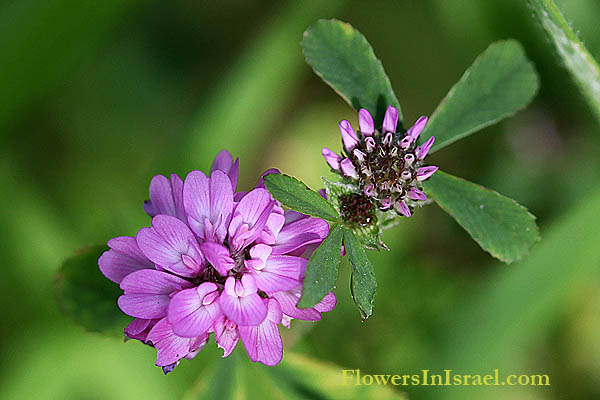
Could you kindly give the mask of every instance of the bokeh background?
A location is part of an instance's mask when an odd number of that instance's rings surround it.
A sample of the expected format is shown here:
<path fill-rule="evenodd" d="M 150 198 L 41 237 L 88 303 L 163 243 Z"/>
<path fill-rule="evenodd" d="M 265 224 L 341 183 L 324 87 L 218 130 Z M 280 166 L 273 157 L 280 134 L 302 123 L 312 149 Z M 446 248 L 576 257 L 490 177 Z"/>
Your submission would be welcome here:
<path fill-rule="evenodd" d="M 543 238 L 526 261 L 509 265 L 501 264 L 482 251 L 457 224 L 434 204 L 419 211 L 413 218 L 385 234 L 391 251 L 372 255 L 379 284 L 374 315 L 363 324 L 349 296 L 347 262 L 342 263 L 337 309 L 317 324 L 298 324 L 285 336 L 286 348 L 366 373 L 412 373 L 449 368 L 462 373 L 498 368 L 505 373 L 549 373 L 552 386 L 473 389 L 401 387 L 412 398 L 583 399 L 600 398 L 600 246 L 596 246 L 600 232 L 599 159 L 600 127 L 522 0 L 274 1 L 240 0 L 163 2 L 127 0 L 82 1 L 64 0 L 5 1 L 0 7 L 0 186 L 1 255 L 0 392 L 1 399 L 177 399 L 221 358 L 212 341 L 193 362 L 186 361 L 167 377 L 153 365 L 155 354 L 149 347 L 88 333 L 59 312 L 54 296 L 54 275 L 64 259 L 80 247 L 120 235 L 133 235 L 149 222 L 141 207 L 152 175 L 205 170 L 222 147 L 240 157 L 242 188 L 251 188 L 262 171 L 273 166 L 296 176 L 315 189 L 329 172 L 320 155 L 320 147 L 339 148 L 338 120 L 356 121 L 356 114 L 304 64 L 299 43 L 305 28 L 316 19 L 334 17 L 350 22 L 365 34 L 383 62 L 401 102 L 407 123 L 430 113 L 473 60 L 495 39 L 520 39 L 542 78 L 540 94 L 525 111 L 435 154 L 431 161 L 450 172 L 494 189 L 523 203 L 537 216 Z M 600 55 L 600 3 L 594 0 L 557 1 L 596 58 Z"/>

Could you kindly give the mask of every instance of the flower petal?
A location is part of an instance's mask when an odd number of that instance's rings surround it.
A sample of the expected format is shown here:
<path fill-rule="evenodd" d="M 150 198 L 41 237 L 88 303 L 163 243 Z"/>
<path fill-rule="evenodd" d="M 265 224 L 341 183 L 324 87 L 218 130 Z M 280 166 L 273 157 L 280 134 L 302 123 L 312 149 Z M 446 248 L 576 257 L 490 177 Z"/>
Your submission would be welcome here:
<path fill-rule="evenodd" d="M 220 305 L 223 312 L 229 319 L 239 325 L 258 325 L 263 321 L 267 314 L 267 310 L 261 298 L 256 292 L 256 287 L 253 278 L 247 274 L 242 277 L 242 282 L 238 281 L 233 277 L 229 277 L 225 284 L 225 289 L 222 293 L 219 299 Z M 236 289 L 241 286 L 241 290 Z"/>
<path fill-rule="evenodd" d="M 249 254 L 251 258 L 252 259 L 256 259 L 261 261 L 264 267 L 265 262 L 268 259 L 272 252 L 272 247 L 264 244 L 257 244 L 250 249 Z"/>
<path fill-rule="evenodd" d="M 290 210 L 288 210 L 284 212 L 285 220 L 285 225 L 287 225 L 304 218 L 308 217 L 309 216 L 296 211 Z M 323 198 L 327 199 L 325 189 L 320 189 L 319 193 Z"/>
<path fill-rule="evenodd" d="M 277 326 L 282 320 L 282 312 L 279 303 L 271 298 L 268 302 L 268 315 L 260 325 L 254 326 L 239 326 L 238 330 L 249 357 L 254 362 L 260 362 L 268 366 L 273 366 L 281 362 L 283 355 L 283 344 Z"/>
<path fill-rule="evenodd" d="M 399 114 L 397 108 L 390 105 L 387 109 L 385 115 L 384 120 L 382 126 L 382 132 L 390 132 L 395 133 L 396 131 L 398 119 Z"/>
<path fill-rule="evenodd" d="M 302 254 L 305 247 L 309 245 L 322 242 L 323 238 L 315 233 L 300 233 L 294 236 L 292 240 L 285 242 L 281 244 L 276 244 L 272 246 L 273 254 L 294 254 L 292 255 Z"/>
<path fill-rule="evenodd" d="M 235 208 L 234 215 L 229 226 L 230 245 L 236 250 L 239 250 L 251 243 L 259 236 L 266 224 L 275 204 L 270 194 L 266 189 L 256 188 L 244 196 Z"/>
<path fill-rule="evenodd" d="M 126 334 L 136 335 L 140 333 L 146 329 L 152 320 L 148 319 L 145 319 L 135 318 L 125 329 Z"/>
<path fill-rule="evenodd" d="M 353 149 L 358 143 L 358 138 L 350 123 L 346 120 L 344 120 L 339 123 L 339 127 L 341 134 L 343 143 L 346 150 L 350 153 Z"/>
<path fill-rule="evenodd" d="M 150 330 L 155 324 L 158 321 L 154 319 L 147 319 L 135 318 L 124 330 L 126 338 L 131 339 L 139 340 L 145 342 L 148 334 Z"/>
<path fill-rule="evenodd" d="M 257 224 L 263 216 L 265 209 L 269 209 L 272 205 L 273 202 L 270 193 L 265 189 L 258 188 L 249 192 L 240 202 L 237 206 L 235 212 L 243 217 L 243 222 L 253 226 Z M 264 222 L 266 224 L 266 218 Z"/>
<path fill-rule="evenodd" d="M 186 356 L 190 351 L 190 345 L 193 339 L 180 337 L 173 332 L 171 324 L 169 324 L 167 318 L 162 318 L 151 330 L 148 335 L 147 340 L 151 342 L 157 350 L 157 357 L 156 366 L 168 366 L 178 361 Z"/>
<path fill-rule="evenodd" d="M 195 277 L 202 270 L 204 262 L 204 258 L 201 253 L 196 239 L 193 234 L 185 224 L 174 217 L 163 215 L 158 215 L 152 219 L 152 228 L 142 228 L 138 233 L 136 239 L 139 247 L 146 257 L 163 268 L 179 275 L 186 277 Z"/>
<path fill-rule="evenodd" d="M 202 238 L 204 237 L 204 220 L 210 216 L 210 203 L 209 180 L 202 171 L 192 171 L 186 176 L 183 188 L 183 198 L 185 211 L 188 216 L 188 222 L 195 234 Z"/>
<path fill-rule="evenodd" d="M 204 334 L 213 325 L 214 321 L 222 315 L 218 300 L 218 289 L 217 285 L 211 282 L 204 282 L 200 286 L 180 291 L 171 299 L 168 309 L 168 320 L 173 327 L 174 334 L 184 337 L 197 337 Z"/>
<path fill-rule="evenodd" d="M 421 116 L 415 123 L 407 132 L 406 135 L 412 138 L 414 140 L 413 141 L 417 139 L 423 130 L 428 120 L 429 119 L 425 116 Z"/>
<path fill-rule="evenodd" d="M 223 292 L 220 298 L 220 305 L 222 310 L 229 319 L 240 325 L 256 325 L 261 323 L 264 319 L 266 315 L 266 308 L 262 302 L 261 298 L 258 294 L 254 294 L 244 297 L 239 297 L 231 296 Z"/>
<path fill-rule="evenodd" d="M 231 169 L 233 162 L 233 158 L 231 154 L 226 150 L 221 150 L 215 158 L 211 167 L 211 172 L 216 170 L 220 170 L 226 173 Z"/>
<path fill-rule="evenodd" d="M 153 270 L 140 270 L 125 277 L 121 283 L 121 288 L 125 293 L 119 297 L 118 302 L 119 307 L 123 312 L 136 318 L 149 319 L 154 319 L 161 318 L 166 315 L 170 299 L 170 294 L 192 286 L 190 282 L 165 272 Z"/>
<path fill-rule="evenodd" d="M 236 158 L 235 163 L 231 154 L 227 150 L 223 150 L 216 156 L 211 168 L 211 173 L 216 170 L 219 170 L 225 173 L 230 179 L 233 190 L 235 191 L 237 184 L 238 177 L 239 171 L 239 158 Z"/>
<path fill-rule="evenodd" d="M 137 245 L 136 238 L 124 236 L 125 237 L 117 237 L 109 240 L 108 245 L 110 249 L 102 254 L 98 261 L 99 268 L 106 277 L 114 282 L 119 284 L 125 276 L 133 272 L 143 269 L 155 269 L 154 265 L 142 252 Z"/>
<path fill-rule="evenodd" d="M 230 257 L 230 253 L 228 249 L 224 246 L 218 243 L 210 242 L 205 242 L 200 245 L 201 251 L 207 260 L 222 276 L 226 276 L 229 270 L 231 270 L 235 265 L 234 260 Z"/>
<path fill-rule="evenodd" d="M 341 161 L 340 165 L 343 173 L 348 177 L 355 178 L 353 179 L 358 179 L 358 175 L 354 166 L 351 160 L 347 158 L 342 161 Z"/>
<path fill-rule="evenodd" d="M 431 148 L 435 140 L 435 136 L 431 136 L 425 143 L 419 146 L 415 149 L 415 156 L 416 156 L 418 160 L 423 160 L 426 156 Z"/>
<path fill-rule="evenodd" d="M 170 180 L 160 174 L 152 178 L 149 189 L 149 201 L 145 203 L 144 207 L 147 213 L 152 217 L 160 214 L 169 215 L 185 221 L 186 217 L 183 205 L 183 182 L 179 176 L 172 174 Z"/>
<path fill-rule="evenodd" d="M 279 233 L 277 237 L 276 243 L 272 246 L 273 254 L 284 254 L 289 253 L 308 245 L 322 242 L 329 233 L 329 225 L 325 220 L 318 218 L 314 218 L 301 214 L 299 218 L 290 222 L 286 223 Z M 286 217 L 289 215 L 286 212 Z"/>
<path fill-rule="evenodd" d="M 132 294 L 124 294 L 118 298 L 118 307 L 126 314 L 137 318 L 150 319 L 154 319 L 161 318 L 167 315 L 167 309 L 170 299 L 171 298 L 167 295 L 166 295 L 131 293 Z"/>
<path fill-rule="evenodd" d="M 411 217 L 412 215 L 409 207 L 402 201 L 397 201 L 395 204 L 395 209 L 402 215 L 406 217 Z"/>
<path fill-rule="evenodd" d="M 277 299 L 282 309 L 283 313 L 293 318 L 305 320 L 316 321 L 321 319 L 321 313 L 331 311 L 335 306 L 337 301 L 335 295 L 330 291 L 318 304 L 311 308 L 301 309 L 296 306 L 301 296 L 302 290 L 302 285 L 299 285 L 287 291 L 277 292 L 272 294 L 273 298 Z"/>
<path fill-rule="evenodd" d="M 414 188 L 413 188 L 409 190 L 407 194 L 410 199 L 420 201 L 425 201 L 427 198 L 425 194 L 421 190 Z"/>
<path fill-rule="evenodd" d="M 239 334 L 237 329 L 237 325 L 223 316 L 215 321 L 213 328 L 215 335 L 216 340 L 218 347 L 224 350 L 223 358 L 229 356 L 236 346 L 239 339 Z"/>
<path fill-rule="evenodd" d="M 123 279 L 119 287 L 126 293 L 163 294 L 167 294 L 187 288 L 192 287 L 192 283 L 184 279 L 165 272 L 147 269 L 134 272 Z"/>
<path fill-rule="evenodd" d="M 274 206 L 273 211 L 269 216 L 266 223 L 264 228 L 257 239 L 257 242 L 262 243 L 271 244 L 275 243 L 277 237 L 283 226 L 285 222 L 285 218 L 282 210 L 279 206 Z M 281 213 L 275 211 L 276 208 L 280 209 Z"/>
<path fill-rule="evenodd" d="M 333 310 L 337 304 L 337 299 L 334 293 L 333 292 L 329 292 L 321 301 L 314 306 L 314 309 L 322 313 L 327 312 L 329 312 Z"/>
<path fill-rule="evenodd" d="M 210 213 L 209 218 L 214 227 L 215 235 L 219 242 L 223 241 L 227 233 L 227 227 L 229 224 L 233 207 L 233 190 L 230 179 L 226 174 L 219 170 L 212 172 L 210 180 Z"/>
<path fill-rule="evenodd" d="M 342 159 L 338 154 L 328 148 L 323 148 L 322 150 L 322 154 L 328 164 L 332 169 L 336 171 L 339 170 L 340 166 L 340 162 Z"/>
<path fill-rule="evenodd" d="M 272 292 L 283 291 L 291 289 L 299 284 L 301 278 L 304 274 L 306 268 L 307 260 L 303 258 L 299 257 L 283 255 L 272 255 L 267 260 L 263 269 L 254 272 L 254 276 L 256 281 L 257 286 L 261 291 Z"/>
<path fill-rule="evenodd" d="M 368 136 L 372 136 L 375 130 L 372 116 L 371 115 L 368 110 L 364 109 L 359 109 L 359 122 L 360 132 L 364 135 Z"/>
<path fill-rule="evenodd" d="M 427 167 L 422 167 L 417 170 L 417 181 L 423 181 L 431 177 L 439 168 L 440 167 L 434 166 L 425 166 Z"/>

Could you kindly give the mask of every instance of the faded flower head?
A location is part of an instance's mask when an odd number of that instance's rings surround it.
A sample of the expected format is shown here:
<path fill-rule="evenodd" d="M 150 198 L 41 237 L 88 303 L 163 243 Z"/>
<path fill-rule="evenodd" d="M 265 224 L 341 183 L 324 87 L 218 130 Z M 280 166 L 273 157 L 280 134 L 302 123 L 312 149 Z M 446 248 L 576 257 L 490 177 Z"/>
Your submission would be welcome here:
<path fill-rule="evenodd" d="M 438 167 L 424 165 L 424 160 L 434 142 L 434 137 L 429 138 L 426 142 L 418 146 L 416 142 L 427 122 L 427 117 L 421 117 L 407 132 L 397 132 L 398 110 L 389 105 L 380 131 L 375 129 L 373 118 L 366 109 L 359 110 L 359 132 L 355 132 L 350 122 L 343 120 L 339 124 L 343 144 L 342 157 L 328 148 L 323 148 L 322 153 L 329 166 L 347 181 L 359 188 L 358 193 L 347 194 L 339 198 L 340 213 L 346 222 L 356 225 L 366 225 L 370 223 L 377 209 L 383 212 L 394 210 L 399 215 L 410 217 L 414 209 L 426 200 L 426 196 L 423 192 L 421 182 L 429 178 L 437 171 Z"/>
<path fill-rule="evenodd" d="M 274 366 L 282 360 L 283 347 L 278 328 L 279 323 L 288 326 L 293 318 L 315 321 L 321 319 L 321 313 L 330 311 L 336 306 L 336 299 L 332 292 L 313 308 L 299 309 L 296 305 L 300 297 L 308 257 L 327 235 L 329 230 L 327 222 L 292 211 L 284 211 L 265 188 L 262 178 L 251 192 L 236 192 L 238 164 L 227 151 L 223 151 L 215 158 L 209 178 L 200 171 L 193 171 L 183 180 L 174 174 L 168 179 L 160 175 L 152 179 L 149 191 L 150 200 L 144 204 L 144 210 L 152 217 L 152 226 L 140 230 L 135 237 L 116 237 L 107 242 L 110 249 L 99 258 L 100 271 L 109 279 L 119 284 L 124 293 L 117 302 L 123 312 L 135 318 L 125 329 L 125 337 L 139 340 L 157 349 L 157 364 L 167 374 L 184 358 L 193 358 L 205 345 L 210 335 L 214 333 L 217 345 L 224 350 L 224 358 L 230 354 L 240 338 L 251 360 Z"/>

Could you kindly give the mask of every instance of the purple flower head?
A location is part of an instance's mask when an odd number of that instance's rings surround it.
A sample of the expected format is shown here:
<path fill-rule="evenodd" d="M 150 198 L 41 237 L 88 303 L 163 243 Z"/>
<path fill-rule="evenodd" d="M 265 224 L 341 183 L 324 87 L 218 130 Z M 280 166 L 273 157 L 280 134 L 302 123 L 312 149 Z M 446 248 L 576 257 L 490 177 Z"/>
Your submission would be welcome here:
<path fill-rule="evenodd" d="M 278 328 L 279 324 L 288 324 L 294 318 L 315 321 L 321 319 L 321 314 L 332 310 L 336 304 L 335 296 L 331 292 L 318 304 L 308 309 L 298 309 L 296 305 L 300 297 L 308 258 L 329 233 L 329 227 L 326 221 L 283 209 L 264 187 L 262 177 L 256 188 L 248 192 L 237 192 L 238 160 L 234 161 L 229 152 L 223 151 L 216 158 L 209 177 L 199 171 L 191 171 L 184 180 L 173 174 L 170 179 L 160 176 L 153 177 L 150 187 L 150 199 L 143 207 L 152 218 L 151 227 L 140 229 L 136 237 L 117 237 L 108 242 L 110 249 L 99 258 L 99 266 L 102 273 L 120 286 L 124 293 L 118 300 L 119 309 L 135 318 L 125 329 L 126 337 L 144 342 L 158 349 L 156 365 L 162 367 L 165 374 L 173 370 L 182 358 L 192 359 L 205 345 L 210 335 L 214 333 L 217 345 L 224 350 L 224 358 L 230 354 L 241 339 L 251 360 L 268 365 L 277 365 L 282 359 L 283 347 Z M 279 173 L 272 169 L 266 173 Z"/>
<path fill-rule="evenodd" d="M 373 208 L 362 203 L 368 202 L 383 212 L 394 212 L 401 216 L 410 217 L 416 207 L 421 205 L 427 199 L 422 190 L 422 182 L 432 176 L 439 169 L 434 166 L 426 166 L 423 162 L 434 142 L 435 138 L 431 137 L 424 143 L 417 146 L 417 140 L 427 124 L 427 117 L 421 117 L 405 132 L 397 132 L 399 111 L 394 107 L 389 105 L 380 130 L 376 129 L 371 114 L 365 109 L 359 110 L 359 130 L 357 135 L 348 121 L 341 121 L 340 126 L 343 143 L 342 155 L 338 155 L 328 149 L 324 149 L 323 155 L 333 171 L 342 176 L 346 182 L 350 182 L 359 188 L 356 196 L 347 196 L 340 199 L 340 211 L 347 222 L 361 225 L 373 218 Z"/>

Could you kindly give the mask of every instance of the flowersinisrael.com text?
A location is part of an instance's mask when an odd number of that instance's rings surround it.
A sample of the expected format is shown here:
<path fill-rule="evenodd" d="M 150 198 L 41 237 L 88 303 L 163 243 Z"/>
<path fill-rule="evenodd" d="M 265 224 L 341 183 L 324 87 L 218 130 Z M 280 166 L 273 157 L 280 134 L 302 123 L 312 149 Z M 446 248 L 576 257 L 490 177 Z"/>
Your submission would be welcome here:
<path fill-rule="evenodd" d="M 437 373 L 425 369 L 413 374 L 362 374 L 360 369 L 341 369 L 343 385 L 350 385 L 366 386 L 375 385 L 414 386 L 550 386 L 550 377 L 546 374 L 501 374 L 498 369 L 495 369 L 488 374 L 459 374 L 450 369 L 446 369 Z"/>

